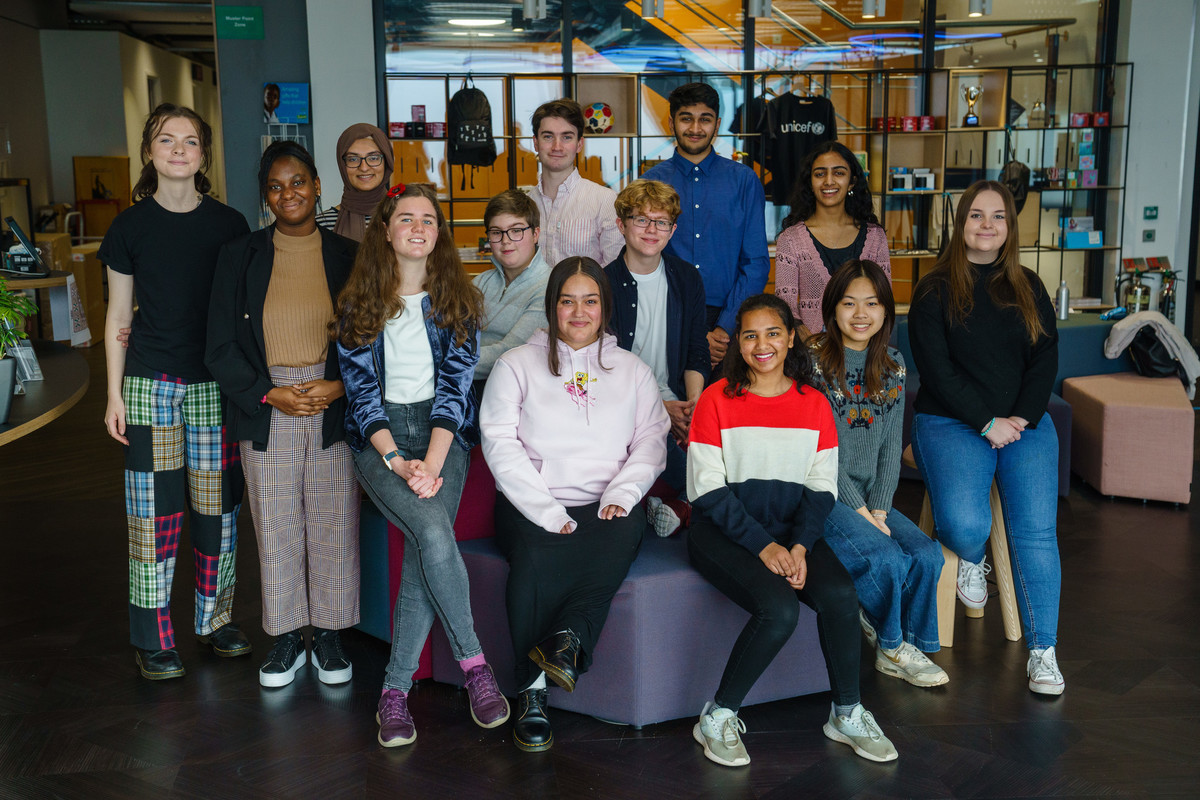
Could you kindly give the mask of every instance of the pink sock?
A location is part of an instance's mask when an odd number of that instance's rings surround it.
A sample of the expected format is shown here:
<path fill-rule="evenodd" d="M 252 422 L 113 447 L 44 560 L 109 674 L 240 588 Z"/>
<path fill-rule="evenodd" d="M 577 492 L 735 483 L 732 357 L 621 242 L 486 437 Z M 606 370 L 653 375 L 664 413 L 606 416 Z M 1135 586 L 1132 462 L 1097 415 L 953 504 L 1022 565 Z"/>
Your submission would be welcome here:
<path fill-rule="evenodd" d="M 484 655 L 482 653 L 478 655 L 458 662 L 460 667 L 465 674 L 477 667 L 485 665 L 487 663 Z"/>

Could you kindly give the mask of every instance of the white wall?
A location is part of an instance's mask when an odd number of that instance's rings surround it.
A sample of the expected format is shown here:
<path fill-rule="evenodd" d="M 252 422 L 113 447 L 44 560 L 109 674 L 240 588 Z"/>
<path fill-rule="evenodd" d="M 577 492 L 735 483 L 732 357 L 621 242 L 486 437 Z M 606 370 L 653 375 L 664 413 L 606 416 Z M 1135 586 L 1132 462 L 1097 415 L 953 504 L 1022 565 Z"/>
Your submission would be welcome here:
<path fill-rule="evenodd" d="M 372 0 L 344 0 L 334 3 L 323 0 L 307 0 L 313 139 L 310 144 L 323 185 L 323 206 L 329 207 L 340 203 L 342 187 L 335 151 L 338 137 L 349 125 L 360 122 L 377 123 L 375 48 Z"/>
<path fill-rule="evenodd" d="M 128 156 L 123 107 L 120 47 L 117 33 L 56 30 L 41 30 L 40 35 L 43 79 L 52 170 L 52 198 L 57 202 L 73 203 L 75 199 L 73 156 Z M 136 149 L 131 158 L 137 159 Z"/>
<path fill-rule="evenodd" d="M 1117 60 L 1134 62 L 1132 97 L 1122 256 L 1129 257 L 1168 255 L 1174 268 L 1184 271 L 1178 285 L 1176 324 L 1182 326 L 1185 303 L 1190 302 L 1191 281 L 1185 279 L 1196 271 L 1196 265 L 1188 265 L 1191 221 L 1194 215 L 1196 126 L 1200 104 L 1200 54 L 1197 50 L 1196 27 L 1200 10 L 1200 0 L 1127 0 L 1121 4 L 1121 21 Z M 1143 208 L 1157 205 L 1160 214 L 1156 221 L 1143 221 Z M 1155 242 L 1143 243 L 1142 234 L 1145 229 L 1155 229 Z"/>
<path fill-rule="evenodd" d="M 7 133 L 7 140 L 0 135 L 0 160 L 8 177 L 29 178 L 34 209 L 48 202 L 51 196 L 51 159 L 46 118 L 46 104 L 42 76 L 42 59 L 38 29 L 29 25 L 0 17 L 0 73 L 7 77 L 0 84 L 0 124 Z"/>

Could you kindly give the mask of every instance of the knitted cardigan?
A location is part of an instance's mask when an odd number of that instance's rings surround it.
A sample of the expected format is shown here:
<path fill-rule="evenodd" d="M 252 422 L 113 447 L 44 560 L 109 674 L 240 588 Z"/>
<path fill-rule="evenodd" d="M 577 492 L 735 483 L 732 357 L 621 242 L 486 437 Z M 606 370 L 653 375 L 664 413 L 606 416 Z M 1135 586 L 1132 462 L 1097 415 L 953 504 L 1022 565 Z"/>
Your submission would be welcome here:
<path fill-rule="evenodd" d="M 785 229 L 777 238 L 775 268 L 775 294 L 789 304 L 796 317 L 812 334 L 824 330 L 821 306 L 822 297 L 830 275 L 805 224 L 801 221 Z M 886 233 L 882 227 L 869 223 L 860 259 L 873 261 L 881 267 L 890 280 L 891 272 Z"/>

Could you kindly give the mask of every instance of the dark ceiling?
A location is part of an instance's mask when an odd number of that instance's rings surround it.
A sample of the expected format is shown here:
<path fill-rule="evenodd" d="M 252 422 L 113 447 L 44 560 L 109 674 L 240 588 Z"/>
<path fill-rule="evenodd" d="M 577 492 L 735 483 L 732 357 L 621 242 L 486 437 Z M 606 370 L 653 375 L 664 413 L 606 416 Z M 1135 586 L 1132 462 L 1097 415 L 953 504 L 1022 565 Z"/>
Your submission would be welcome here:
<path fill-rule="evenodd" d="M 215 45 L 213 21 L 213 3 L 209 0 L 62 0 L 67 8 L 67 25 L 72 30 L 118 31 L 184 57 L 215 68 Z"/>

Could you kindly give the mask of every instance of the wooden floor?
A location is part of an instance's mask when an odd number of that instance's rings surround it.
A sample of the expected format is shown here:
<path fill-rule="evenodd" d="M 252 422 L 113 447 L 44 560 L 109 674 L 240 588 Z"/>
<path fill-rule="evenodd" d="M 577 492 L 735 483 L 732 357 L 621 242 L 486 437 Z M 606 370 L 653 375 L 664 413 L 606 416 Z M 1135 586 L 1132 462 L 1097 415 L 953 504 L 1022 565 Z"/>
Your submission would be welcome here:
<path fill-rule="evenodd" d="M 429 681 L 415 689 L 411 705 L 420 736 L 413 746 L 389 751 L 376 745 L 374 711 L 388 649 L 383 643 L 353 631 L 344 638 L 356 672 L 351 685 L 326 688 L 306 668 L 291 687 L 269 691 L 257 685 L 257 667 L 270 642 L 260 628 L 259 582 L 252 528 L 244 513 L 235 616 L 257 649 L 250 658 L 225 661 L 181 635 L 179 649 L 189 672 L 184 679 L 153 684 L 139 678 L 127 641 L 127 575 L 120 450 L 103 432 L 104 387 L 101 350 L 89 351 L 93 386 L 80 405 L 52 425 L 0 450 L 0 525 L 5 567 L 0 581 L 0 798 L 157 798 L 512 797 L 691 798 L 1200 796 L 1200 522 L 1196 509 L 1103 498 L 1079 483 L 1058 509 L 1064 575 L 1059 659 L 1069 688 L 1059 700 L 1035 696 L 1024 687 L 1025 648 L 1004 640 L 998 612 L 978 622 L 959 618 L 955 646 L 935 656 L 952 677 L 948 686 L 925 691 L 877 674 L 864 644 L 862 695 L 901 753 L 893 765 L 870 764 L 819 733 L 830 703 L 827 694 L 744 709 L 751 766 L 736 771 L 708 763 L 690 736 L 691 720 L 679 720 L 636 731 L 565 712 L 553 712 L 556 747 L 546 754 L 521 754 L 510 745 L 508 727 L 483 732 L 470 721 L 463 693 Z M 182 553 L 175 588 L 176 626 L 186 632 L 192 610 L 189 563 Z M 904 483 L 896 505 L 915 516 L 922 487 Z M 713 642 L 713 658 L 723 659 L 730 643 Z"/>

